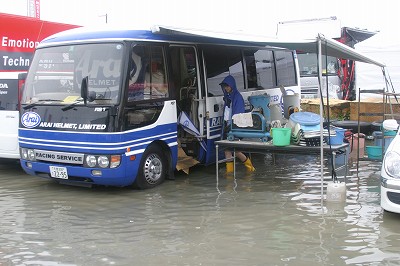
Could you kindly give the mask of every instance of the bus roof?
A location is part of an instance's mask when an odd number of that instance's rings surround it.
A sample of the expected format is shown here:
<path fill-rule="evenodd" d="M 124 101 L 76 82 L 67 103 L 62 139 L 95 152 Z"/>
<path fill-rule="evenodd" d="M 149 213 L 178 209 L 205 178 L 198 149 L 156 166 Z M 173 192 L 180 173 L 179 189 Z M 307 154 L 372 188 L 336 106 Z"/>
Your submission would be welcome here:
<path fill-rule="evenodd" d="M 58 44 L 69 42 L 77 42 L 105 40 L 132 40 L 155 41 L 168 41 L 173 42 L 210 44 L 229 45 L 252 46 L 260 47 L 263 46 L 268 46 L 264 43 L 257 40 L 241 40 L 237 38 L 226 38 L 226 36 L 221 36 L 221 37 L 187 33 L 175 31 L 165 32 L 161 32 L 153 29 L 145 30 L 138 30 L 119 28 L 114 28 L 104 27 L 100 29 L 83 27 L 82 28 L 74 29 L 61 32 L 48 37 L 39 44 L 38 48 Z M 285 49 L 279 47 L 270 47 L 278 50 Z"/>

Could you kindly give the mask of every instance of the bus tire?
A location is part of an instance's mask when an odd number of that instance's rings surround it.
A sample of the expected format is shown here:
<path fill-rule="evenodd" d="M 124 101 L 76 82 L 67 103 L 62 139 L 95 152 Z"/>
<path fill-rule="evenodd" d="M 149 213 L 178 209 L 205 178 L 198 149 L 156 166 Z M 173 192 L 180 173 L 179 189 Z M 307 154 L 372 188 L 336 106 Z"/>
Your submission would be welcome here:
<path fill-rule="evenodd" d="M 154 145 L 151 145 L 144 153 L 141 161 L 138 174 L 136 179 L 134 183 L 134 186 L 140 189 L 146 189 L 155 187 L 160 184 L 165 180 L 166 174 L 168 170 L 167 167 L 168 167 L 166 158 L 164 154 L 161 149 Z"/>

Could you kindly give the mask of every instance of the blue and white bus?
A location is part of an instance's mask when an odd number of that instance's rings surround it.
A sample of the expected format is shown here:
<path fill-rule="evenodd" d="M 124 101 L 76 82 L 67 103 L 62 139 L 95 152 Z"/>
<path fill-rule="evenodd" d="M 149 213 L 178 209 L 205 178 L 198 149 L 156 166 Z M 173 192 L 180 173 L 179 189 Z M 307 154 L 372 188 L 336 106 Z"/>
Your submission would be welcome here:
<path fill-rule="evenodd" d="M 265 46 L 266 43 L 225 39 L 172 31 L 164 33 L 155 31 L 115 29 L 91 30 L 80 28 L 54 35 L 41 42 L 36 51 L 27 77 L 21 101 L 19 137 L 22 167 L 29 174 L 57 180 L 61 183 L 89 186 L 94 185 L 127 186 L 132 184 L 139 188 L 149 188 L 158 185 L 166 178 L 173 178 L 178 159 L 178 147 L 204 165 L 215 163 L 214 141 L 220 139 L 223 110 L 223 92 L 218 84 L 229 74 L 235 77 L 238 88 L 246 100 L 249 95 L 268 93 L 271 97 L 271 103 L 279 103 L 281 99 L 281 86 L 296 93 L 300 93 L 298 64 L 295 51 Z M 183 115 L 183 124 L 189 122 L 189 130 L 185 130 L 179 123 Z"/>

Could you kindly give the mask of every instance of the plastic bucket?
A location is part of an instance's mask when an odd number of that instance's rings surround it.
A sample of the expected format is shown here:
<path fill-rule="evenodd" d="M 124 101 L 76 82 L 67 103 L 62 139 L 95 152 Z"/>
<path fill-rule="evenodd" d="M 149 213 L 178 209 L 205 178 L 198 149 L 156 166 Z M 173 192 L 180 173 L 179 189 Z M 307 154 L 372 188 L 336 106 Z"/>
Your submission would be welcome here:
<path fill-rule="evenodd" d="M 336 136 L 330 136 L 329 140 L 329 144 L 332 145 L 339 145 L 343 144 L 343 141 L 346 129 L 340 128 L 335 128 Z"/>
<path fill-rule="evenodd" d="M 382 160 L 382 147 L 380 146 L 366 146 L 367 155 L 369 159 L 375 159 Z"/>
<path fill-rule="evenodd" d="M 349 141 L 352 147 L 351 154 L 350 152 L 350 157 L 354 158 L 358 158 L 357 157 L 358 154 L 360 159 L 364 157 L 365 141 L 365 135 L 362 133 L 355 133 L 357 134 L 352 134 L 352 137 Z"/>
<path fill-rule="evenodd" d="M 290 145 L 291 133 L 291 128 L 272 128 L 272 141 L 274 146 L 285 146 Z"/>
<path fill-rule="evenodd" d="M 299 112 L 300 108 L 300 96 L 297 94 L 293 94 L 295 95 L 284 95 L 283 97 L 284 115 L 285 118 L 289 119 L 289 118 L 292 113 Z"/>

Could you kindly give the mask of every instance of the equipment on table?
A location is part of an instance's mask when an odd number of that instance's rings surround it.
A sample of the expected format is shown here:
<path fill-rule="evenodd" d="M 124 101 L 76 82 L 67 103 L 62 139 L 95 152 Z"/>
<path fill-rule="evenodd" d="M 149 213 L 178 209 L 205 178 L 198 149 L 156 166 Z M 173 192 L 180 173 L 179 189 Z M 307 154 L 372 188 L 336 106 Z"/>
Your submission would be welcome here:
<path fill-rule="evenodd" d="M 269 131 L 271 122 L 269 105 L 270 103 L 270 96 L 267 94 L 263 94 L 261 95 L 249 96 L 248 99 L 253 108 L 252 113 L 238 114 L 232 116 L 232 118 L 230 130 L 227 135 L 228 140 L 232 141 L 236 138 L 260 138 L 264 142 L 268 141 L 270 135 Z"/>

